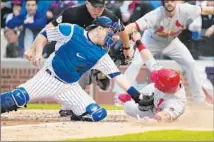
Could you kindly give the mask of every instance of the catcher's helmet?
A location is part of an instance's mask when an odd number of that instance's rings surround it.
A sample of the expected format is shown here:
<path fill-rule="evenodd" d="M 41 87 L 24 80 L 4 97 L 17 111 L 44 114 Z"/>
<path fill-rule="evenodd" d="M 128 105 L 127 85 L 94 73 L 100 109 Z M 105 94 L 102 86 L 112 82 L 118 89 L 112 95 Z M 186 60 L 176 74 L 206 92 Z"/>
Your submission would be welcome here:
<path fill-rule="evenodd" d="M 101 27 L 109 28 L 115 33 L 119 32 L 122 28 L 122 27 L 119 23 L 115 22 L 114 22 L 109 18 L 105 16 L 103 16 L 95 18 L 92 22 L 92 24 L 87 27 L 86 26 L 86 30 L 88 30 L 88 31 L 98 26 L 103 26 Z"/>
<path fill-rule="evenodd" d="M 151 72 L 150 77 L 151 81 L 155 83 L 155 87 L 159 90 L 165 93 L 174 93 L 177 89 L 180 84 L 180 77 L 179 73 L 172 69 L 162 68 L 163 69 L 153 71 Z"/>
<path fill-rule="evenodd" d="M 105 39 L 105 44 L 107 47 L 111 47 L 115 42 L 112 37 L 113 37 L 114 34 L 120 31 L 122 27 L 121 26 L 119 23 L 115 22 L 114 22 L 109 18 L 105 16 L 100 16 L 102 17 L 97 17 L 97 18 L 93 20 L 92 25 L 88 26 L 86 29 L 87 31 L 91 31 L 89 30 L 96 28 L 98 26 L 102 26 L 102 27 L 111 29 L 111 32 L 108 33 Z"/>
<path fill-rule="evenodd" d="M 110 28 L 112 26 L 113 22 L 111 19 L 105 16 L 103 16 L 95 18 L 92 22 L 92 25 L 100 26 Z"/>

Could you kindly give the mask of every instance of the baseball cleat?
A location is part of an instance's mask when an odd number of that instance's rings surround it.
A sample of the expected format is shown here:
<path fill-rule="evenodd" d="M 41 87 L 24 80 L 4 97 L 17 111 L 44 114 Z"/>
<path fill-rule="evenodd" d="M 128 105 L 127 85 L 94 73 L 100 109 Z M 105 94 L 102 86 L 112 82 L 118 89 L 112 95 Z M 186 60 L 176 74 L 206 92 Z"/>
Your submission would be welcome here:
<path fill-rule="evenodd" d="M 70 118 L 71 121 L 83 121 L 92 122 L 94 121 L 90 118 L 88 117 L 76 116 L 74 113 Z"/>
<path fill-rule="evenodd" d="M 89 117 L 78 116 L 74 114 L 72 110 L 61 110 L 59 111 L 60 117 L 70 117 L 70 120 L 73 121 L 83 121 L 92 122 L 92 119 Z"/>
<path fill-rule="evenodd" d="M 61 110 L 59 111 L 60 117 L 64 117 L 71 116 L 74 114 L 72 110 Z"/>

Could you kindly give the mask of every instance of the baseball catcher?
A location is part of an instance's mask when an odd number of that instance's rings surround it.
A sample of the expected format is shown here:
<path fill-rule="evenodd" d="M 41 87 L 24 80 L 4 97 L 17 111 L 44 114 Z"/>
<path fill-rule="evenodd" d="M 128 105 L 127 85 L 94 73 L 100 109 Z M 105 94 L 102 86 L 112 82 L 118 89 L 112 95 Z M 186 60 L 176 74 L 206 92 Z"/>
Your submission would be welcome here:
<path fill-rule="evenodd" d="M 129 47 L 129 38 L 127 32 L 126 32 L 123 24 L 117 16 L 116 16 L 109 10 L 105 7 L 106 1 L 104 0 L 86 0 L 85 4 L 77 5 L 70 7 L 66 9 L 56 18 L 45 27 L 47 28 L 51 28 L 63 23 L 77 24 L 85 29 L 87 27 L 92 24 L 92 21 L 97 17 L 102 16 L 106 16 L 108 17 L 115 22 L 117 22 L 121 27 L 117 35 L 120 37 L 120 41 L 116 44 L 111 45 L 114 47 L 115 46 L 115 50 L 111 47 L 109 52 L 110 58 L 111 56 L 114 62 L 115 60 L 116 65 L 125 64 L 132 57 L 133 53 L 132 48 Z M 95 83 L 103 90 L 107 90 L 109 87 L 110 81 L 108 77 L 98 70 L 94 69 L 93 69 L 83 74 L 79 81 L 80 86 L 84 89 L 89 85 L 93 83 Z M 32 46 L 25 53 L 25 58 L 29 60 L 30 61 L 32 61 L 35 55 L 35 46 L 33 43 Z M 73 110 L 69 109 L 65 109 L 66 107 L 62 105 L 61 108 L 60 112 L 60 116 L 70 116 Z M 53 51 L 57 49 L 57 46 L 55 46 L 55 42 L 51 42 L 48 47 L 54 48 L 53 49 Z M 111 51 L 112 48 L 115 51 Z"/>
<path fill-rule="evenodd" d="M 132 96 L 133 100 L 137 103 L 141 100 L 139 99 L 140 93 L 134 87 L 133 88 L 124 76 L 118 69 L 107 53 L 108 49 L 115 43 L 113 37 L 118 31 L 120 26 L 117 22 L 113 22 L 110 18 L 103 16 L 95 19 L 91 25 L 85 30 L 81 27 L 75 24 L 70 24 L 66 23 L 60 24 L 56 27 L 44 30 L 35 38 L 36 51 L 36 55 L 32 62 L 36 66 L 40 66 L 42 58 L 43 47 L 48 43 L 46 42 L 57 41 L 58 49 L 53 53 L 49 57 L 45 64 L 37 74 L 32 78 L 12 91 L 5 92 L 1 94 L 1 113 L 17 110 L 18 108 L 26 106 L 28 102 L 46 97 L 55 97 L 57 101 L 68 109 L 71 109 L 78 119 L 97 122 L 103 120 L 107 115 L 106 110 L 95 102 L 80 86 L 78 82 L 82 75 L 90 69 L 96 69 L 102 71 L 107 76 L 117 82 L 120 86 L 126 90 L 128 94 Z"/>

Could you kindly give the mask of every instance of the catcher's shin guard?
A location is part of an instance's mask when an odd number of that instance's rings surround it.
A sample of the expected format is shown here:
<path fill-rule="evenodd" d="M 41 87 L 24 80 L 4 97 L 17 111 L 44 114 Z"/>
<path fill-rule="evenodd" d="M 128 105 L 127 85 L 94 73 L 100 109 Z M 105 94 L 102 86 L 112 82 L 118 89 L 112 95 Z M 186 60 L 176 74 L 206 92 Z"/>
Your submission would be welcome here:
<path fill-rule="evenodd" d="M 91 117 L 94 122 L 97 122 L 103 120 L 107 115 L 107 111 L 103 108 L 97 104 L 95 103 L 94 103 L 90 104 L 90 105 L 86 107 L 86 111 Z"/>
<path fill-rule="evenodd" d="M 103 108 L 97 104 L 95 103 L 93 103 L 89 105 L 86 108 L 86 112 L 79 116 L 78 116 L 74 114 L 71 116 L 71 120 L 76 121 L 85 121 L 94 122 L 98 122 L 104 119 L 107 115 L 107 111 Z"/>
<path fill-rule="evenodd" d="M 18 108 L 22 107 L 26 107 L 26 105 L 29 100 L 29 95 L 25 89 L 21 87 L 19 88 L 18 88 L 12 91 L 6 92 L 1 94 L 1 113 L 3 113 L 15 110 L 15 112 Z"/>

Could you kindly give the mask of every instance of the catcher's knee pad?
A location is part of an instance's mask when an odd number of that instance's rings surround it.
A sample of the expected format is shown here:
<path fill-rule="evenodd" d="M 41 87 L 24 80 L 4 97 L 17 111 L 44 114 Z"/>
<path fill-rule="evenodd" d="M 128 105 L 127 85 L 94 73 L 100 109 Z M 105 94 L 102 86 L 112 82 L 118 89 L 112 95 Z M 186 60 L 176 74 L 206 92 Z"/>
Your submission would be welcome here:
<path fill-rule="evenodd" d="M 90 105 L 86 107 L 86 111 L 90 116 L 91 114 L 92 121 L 97 122 L 103 120 L 107 115 L 107 111 L 103 108 L 97 104 L 95 103 L 94 103 L 90 104 Z"/>
<path fill-rule="evenodd" d="M 6 92 L 1 94 L 1 113 L 7 112 L 11 111 L 16 110 L 21 107 L 26 106 L 26 105 L 29 100 L 29 95 L 26 90 L 22 87 L 18 88 L 12 91 Z"/>

